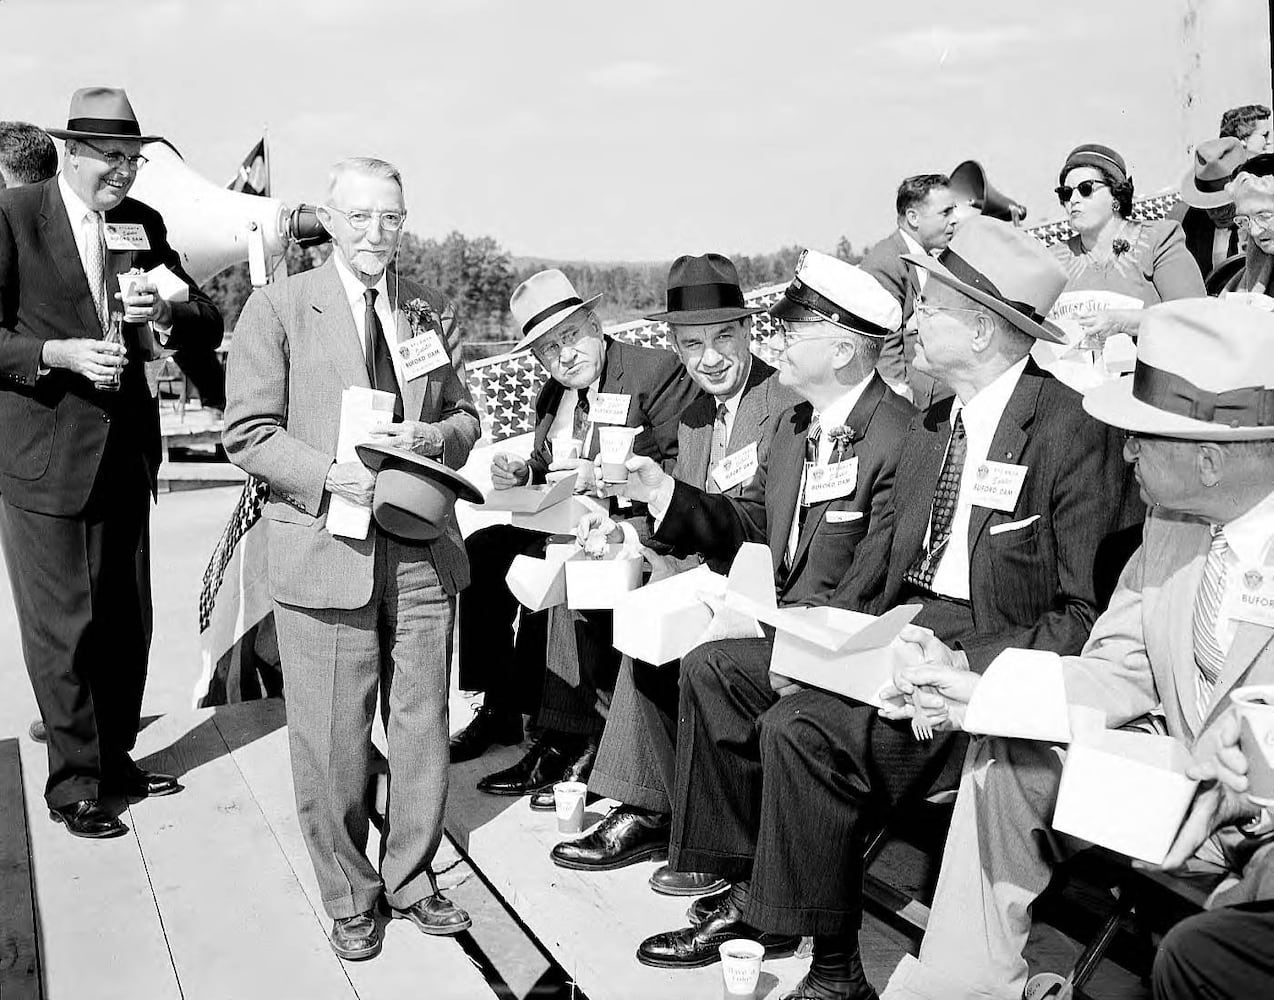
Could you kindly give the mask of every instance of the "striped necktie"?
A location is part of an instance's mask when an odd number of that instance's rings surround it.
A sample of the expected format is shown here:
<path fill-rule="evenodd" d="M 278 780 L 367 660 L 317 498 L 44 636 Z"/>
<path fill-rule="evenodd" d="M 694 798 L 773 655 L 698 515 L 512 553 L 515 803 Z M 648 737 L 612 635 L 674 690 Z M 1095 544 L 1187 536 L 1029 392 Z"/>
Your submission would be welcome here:
<path fill-rule="evenodd" d="M 958 499 L 967 450 L 967 443 L 961 412 L 956 415 L 945 459 L 937 484 L 932 504 L 928 548 L 903 575 L 905 581 L 923 590 L 931 590 L 933 579 L 950 536 Z"/>
<path fill-rule="evenodd" d="M 707 493 L 713 494 L 721 492 L 713 473 L 721 461 L 727 457 L 728 447 L 728 435 L 727 426 L 728 408 L 724 402 L 717 404 L 710 450 L 705 487 Z"/>
<path fill-rule="evenodd" d="M 1194 607 L 1192 629 L 1195 662 L 1198 669 L 1196 677 L 1196 708 L 1200 724 L 1205 719 L 1214 686 L 1225 663 L 1226 654 L 1217 635 L 1229 561 L 1229 547 L 1222 527 L 1215 524 L 1212 528 L 1212 538 Z"/>

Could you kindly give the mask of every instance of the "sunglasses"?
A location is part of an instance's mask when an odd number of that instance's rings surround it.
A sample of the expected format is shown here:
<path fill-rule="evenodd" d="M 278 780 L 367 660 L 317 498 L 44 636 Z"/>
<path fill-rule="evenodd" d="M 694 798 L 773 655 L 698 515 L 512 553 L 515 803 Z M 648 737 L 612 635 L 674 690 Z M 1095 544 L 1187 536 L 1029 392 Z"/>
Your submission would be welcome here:
<path fill-rule="evenodd" d="M 1083 180 L 1073 187 L 1069 185 L 1063 184 L 1055 188 L 1055 192 L 1060 202 L 1063 206 L 1067 205 L 1076 191 L 1084 198 L 1090 198 L 1097 187 L 1110 187 L 1105 181 L 1095 179 Z"/>

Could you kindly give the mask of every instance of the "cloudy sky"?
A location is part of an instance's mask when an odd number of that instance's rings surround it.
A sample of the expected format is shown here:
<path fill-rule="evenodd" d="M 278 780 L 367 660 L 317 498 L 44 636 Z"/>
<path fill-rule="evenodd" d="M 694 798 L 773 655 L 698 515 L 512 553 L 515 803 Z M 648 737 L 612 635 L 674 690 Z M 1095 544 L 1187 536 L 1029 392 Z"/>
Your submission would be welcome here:
<path fill-rule="evenodd" d="M 842 233 L 861 246 L 891 229 L 893 192 L 900 177 L 980 158 L 996 185 L 1028 204 L 1033 222 L 1054 218 L 1051 190 L 1065 152 L 1081 141 L 1105 141 L 1124 152 L 1142 193 L 1177 184 L 1187 165 L 1187 136 L 1209 138 L 1224 107 L 1270 98 L 1268 14 L 1265 0 L 989 0 L 882 2 L 855 0 L 644 0 L 629 3 L 563 0 L 0 0 L 0 117 L 63 124 L 70 92 L 87 83 L 125 86 L 145 128 L 166 134 L 199 172 L 222 185 L 264 127 L 270 129 L 276 194 L 288 201 L 321 199 L 328 163 L 346 154 L 376 154 L 399 163 L 406 178 L 411 230 L 430 237 L 452 230 L 494 237 L 512 253 L 574 259 L 666 259 L 686 251 L 764 252 L 792 243 L 830 248 Z"/>

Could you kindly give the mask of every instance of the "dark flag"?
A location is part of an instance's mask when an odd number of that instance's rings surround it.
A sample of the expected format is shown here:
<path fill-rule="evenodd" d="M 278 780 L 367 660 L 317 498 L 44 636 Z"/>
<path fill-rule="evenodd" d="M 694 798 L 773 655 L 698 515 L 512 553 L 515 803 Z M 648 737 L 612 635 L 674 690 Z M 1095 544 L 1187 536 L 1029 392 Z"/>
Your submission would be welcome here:
<path fill-rule="evenodd" d="M 270 196 L 269 159 L 264 135 L 254 146 L 241 164 L 235 177 L 227 186 L 230 190 L 251 195 Z"/>

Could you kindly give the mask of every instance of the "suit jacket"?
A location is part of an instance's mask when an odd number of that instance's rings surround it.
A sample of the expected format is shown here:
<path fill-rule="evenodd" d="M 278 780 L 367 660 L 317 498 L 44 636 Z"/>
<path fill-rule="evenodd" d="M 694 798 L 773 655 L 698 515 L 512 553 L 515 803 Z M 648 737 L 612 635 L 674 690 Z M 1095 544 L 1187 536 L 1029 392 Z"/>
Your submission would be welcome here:
<path fill-rule="evenodd" d="M 682 481 L 675 483 L 673 499 L 654 537 L 683 552 L 701 552 L 716 569 L 724 571 L 743 542 L 764 542 L 771 551 L 778 595 L 783 603 L 826 603 L 853 561 L 863 539 L 875 530 L 876 520 L 890 503 L 901 442 L 916 408 L 891 391 L 875 373 L 849 415 L 847 424 L 852 430 L 850 452 L 858 458 L 857 483 L 851 495 L 810 506 L 791 567 L 782 572 L 801 482 L 807 434 L 814 409 L 805 401 L 783 411 L 770 421 L 758 447 L 758 473 L 737 498 L 710 495 Z M 831 511 L 839 512 L 835 521 L 827 518 Z"/>
<path fill-rule="evenodd" d="M 673 352 L 635 346 L 608 337 L 599 391 L 630 395 L 627 426 L 644 428 L 634 441 L 634 454 L 654 458 L 667 471 L 672 469 L 677 453 L 678 427 L 682 412 L 701 392 Z M 528 461 L 532 483 L 543 483 L 552 460 L 548 436 L 566 387 L 550 378 L 541 389 L 535 401 L 535 422 L 532 451 Z"/>
<path fill-rule="evenodd" d="M 1214 242 L 1217 229 L 1205 210 L 1179 204 L 1186 208 L 1179 218 L 1185 237 L 1187 248 L 1197 263 L 1202 276 L 1205 280 L 1217 266 L 1234 253 L 1238 253 L 1238 245 L 1237 230 L 1231 225 L 1228 230 L 1233 251 L 1224 253 L 1218 258 L 1214 259 Z"/>
<path fill-rule="evenodd" d="M 961 644 L 974 670 L 980 672 L 1006 647 L 1024 647 L 1070 654 L 1080 651 L 1100 610 L 1098 553 L 1119 530 L 1140 517 L 1140 502 L 1130 499 L 1121 432 L 1098 422 L 1083 412 L 1079 395 L 1029 360 L 1001 417 L 987 458 L 1028 467 L 1014 510 L 1005 512 L 974 506 L 967 539 L 970 580 L 970 603 L 977 635 Z M 903 589 L 903 575 L 921 555 L 935 491 L 951 433 L 951 400 L 944 400 L 912 420 L 902 447 L 891 507 L 876 522 L 833 602 L 842 607 L 879 613 L 897 604 Z M 1033 518 L 1029 524 L 992 534 L 994 527 Z"/>
<path fill-rule="evenodd" d="M 364 541 L 333 536 L 325 528 L 330 496 L 325 489 L 326 476 L 336 456 L 343 391 L 350 386 L 370 386 L 353 315 L 333 258 L 319 268 L 291 276 L 253 292 L 241 313 L 229 362 L 227 404 L 223 442 L 230 460 L 271 487 L 264 513 L 269 522 L 268 547 L 271 589 L 275 600 L 304 607 L 352 609 L 365 605 L 372 594 L 374 530 Z M 437 425 L 445 443 L 439 460 L 452 468 L 461 468 L 480 432 L 476 408 L 452 364 L 401 385 L 405 418 Z M 426 545 L 445 591 L 453 595 L 468 584 L 469 566 L 458 527 L 453 516 L 440 536 Z M 439 317 L 447 306 L 441 295 L 404 278 L 397 299 L 424 298 Z M 399 311 L 397 341 L 412 336 L 407 318 Z"/>
<path fill-rule="evenodd" d="M 159 407 L 147 388 L 136 327 L 124 326 L 129 359 L 118 392 L 102 392 L 81 376 L 60 368 L 39 376 L 41 351 L 47 340 L 75 338 L 102 339 L 103 333 L 56 176 L 44 182 L 0 192 L 0 427 L 0 494 L 20 508 L 57 516 L 74 516 L 82 511 L 95 481 L 109 431 L 114 424 L 117 440 L 142 452 L 154 488 L 160 460 Z M 114 276 L 135 266 L 147 270 L 164 263 L 190 287 L 189 301 L 172 305 L 173 328 L 167 346 L 213 349 L 220 343 L 223 331 L 220 312 L 183 271 L 177 254 L 168 243 L 162 217 L 150 207 L 129 198 L 104 215 L 107 222 L 142 224 L 151 247 L 141 251 L 106 251 L 107 294 L 119 289 Z"/>

